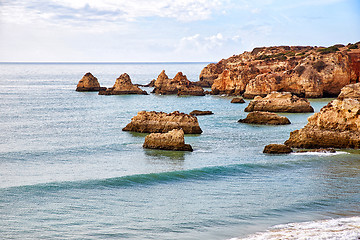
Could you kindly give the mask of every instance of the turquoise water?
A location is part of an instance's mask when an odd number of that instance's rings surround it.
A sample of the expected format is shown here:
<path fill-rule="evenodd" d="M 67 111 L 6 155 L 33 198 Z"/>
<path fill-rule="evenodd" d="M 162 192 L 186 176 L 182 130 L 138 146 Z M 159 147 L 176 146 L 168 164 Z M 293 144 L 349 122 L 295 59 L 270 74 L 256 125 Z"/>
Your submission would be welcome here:
<path fill-rule="evenodd" d="M 337 154 L 295 154 L 270 156 L 262 153 L 264 146 L 270 143 L 281 143 L 288 139 L 290 132 L 305 125 L 310 114 L 281 114 L 288 117 L 293 124 L 284 126 L 265 126 L 241 124 L 236 121 L 246 116 L 244 109 L 248 104 L 230 104 L 231 98 L 222 96 L 188 97 L 145 95 L 135 96 L 100 96 L 95 93 L 75 92 L 76 84 L 86 72 L 92 72 L 99 80 L 102 86 L 111 87 L 120 74 L 127 72 L 134 83 L 147 84 L 164 69 L 170 78 L 180 70 L 191 80 L 196 81 L 201 70 L 207 63 L 159 64 L 0 64 L 0 231 L 3 239 L 223 239 L 245 236 L 268 228 L 276 224 L 355 216 L 360 216 L 360 156 L 358 151 L 344 151 Z M 186 135 L 186 142 L 192 145 L 194 152 L 179 152 L 142 149 L 145 134 L 129 133 L 121 130 L 139 110 L 149 110 L 171 112 L 176 110 L 187 113 L 195 109 L 213 111 L 214 115 L 197 117 L 204 134 L 198 135 Z M 316 112 L 332 99 L 311 100 Z"/>

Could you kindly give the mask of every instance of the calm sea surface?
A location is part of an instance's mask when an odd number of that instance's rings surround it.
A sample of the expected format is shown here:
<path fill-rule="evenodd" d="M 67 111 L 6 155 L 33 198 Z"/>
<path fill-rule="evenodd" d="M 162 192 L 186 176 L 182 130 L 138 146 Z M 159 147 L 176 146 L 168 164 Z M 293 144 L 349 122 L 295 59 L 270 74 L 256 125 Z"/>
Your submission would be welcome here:
<path fill-rule="evenodd" d="M 248 104 L 230 104 L 231 98 L 221 96 L 187 97 L 147 95 L 131 96 L 100 96 L 95 93 L 74 91 L 78 82 L 87 71 L 97 77 L 102 86 L 111 87 L 119 75 L 125 72 L 130 75 L 133 83 L 148 83 L 164 69 L 171 79 L 179 70 L 188 76 L 188 80 L 196 81 L 201 70 L 207 63 L 177 64 L 164 63 L 151 64 L 0 64 L 0 235 L 2 239 L 224 239 L 246 236 L 278 224 L 360 216 L 360 154 L 356 151 L 346 151 L 335 154 L 312 154 L 266 155 L 261 152 L 268 143 L 282 143 L 288 139 L 290 132 L 305 125 L 310 114 L 284 114 L 293 124 L 286 126 L 266 126 L 239 124 L 237 120 L 246 116 L 244 109 Z M 214 115 L 197 117 L 204 133 L 200 135 L 186 135 L 186 142 L 193 146 L 194 152 L 179 152 L 142 149 L 145 134 L 125 132 L 121 130 L 140 110 L 172 112 L 176 110 L 187 113 L 195 109 L 213 111 Z M 316 112 L 332 99 L 311 100 Z"/>

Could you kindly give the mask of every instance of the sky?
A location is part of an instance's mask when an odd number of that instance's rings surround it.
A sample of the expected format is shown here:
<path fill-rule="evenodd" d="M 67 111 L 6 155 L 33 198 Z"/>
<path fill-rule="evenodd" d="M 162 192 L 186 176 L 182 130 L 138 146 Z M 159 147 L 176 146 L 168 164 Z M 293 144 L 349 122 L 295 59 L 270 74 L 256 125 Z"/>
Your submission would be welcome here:
<path fill-rule="evenodd" d="M 251 50 L 255 47 L 267 46 L 294 45 L 329 46 L 340 43 L 346 44 L 360 41 L 360 0 L 161 0 L 0 0 L 0 62 L 217 62 L 222 59 Z"/>

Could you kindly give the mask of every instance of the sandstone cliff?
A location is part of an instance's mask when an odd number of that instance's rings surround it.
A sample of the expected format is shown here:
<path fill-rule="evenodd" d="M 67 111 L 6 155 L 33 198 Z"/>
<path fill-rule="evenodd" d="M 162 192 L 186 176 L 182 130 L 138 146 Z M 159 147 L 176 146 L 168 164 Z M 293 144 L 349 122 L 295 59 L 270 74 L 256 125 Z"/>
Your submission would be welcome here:
<path fill-rule="evenodd" d="M 355 44 L 349 44 L 348 46 L 336 45 L 327 48 L 321 47 L 284 46 L 255 48 L 252 52 L 247 52 L 224 59 L 217 63 L 210 64 L 203 69 L 200 75 L 200 81 L 196 84 L 206 86 L 211 86 L 212 94 L 244 95 L 247 98 L 252 98 L 259 95 L 264 96 L 272 91 L 285 92 L 290 92 L 297 95 L 309 98 L 336 96 L 340 93 L 341 88 L 348 84 L 358 82 L 360 74 L 360 42 Z"/>
<path fill-rule="evenodd" d="M 338 99 L 332 101 L 326 106 L 321 109 L 319 113 L 315 113 L 313 116 L 309 117 L 307 125 L 302 129 L 291 132 L 290 137 L 285 143 L 287 146 L 298 148 L 327 148 L 331 147 L 338 148 L 360 148 L 360 104 L 359 100 L 360 96 L 360 83 L 344 87 Z"/>
<path fill-rule="evenodd" d="M 185 144 L 184 135 L 184 131 L 181 129 L 175 129 L 166 133 L 152 133 L 145 137 L 145 141 L 143 145 L 144 148 L 157 149 L 167 150 L 184 151 L 193 151 L 191 145 L 187 144 Z"/>
<path fill-rule="evenodd" d="M 125 131 L 130 131 L 148 133 L 165 133 L 174 129 L 182 129 L 187 134 L 199 134 L 203 132 L 200 127 L 196 116 L 192 116 L 187 114 L 176 111 L 168 114 L 163 112 L 157 112 L 153 111 L 149 112 L 145 111 L 140 111 L 137 115 L 132 118 L 130 123 L 122 130 Z"/>
<path fill-rule="evenodd" d="M 107 89 L 105 87 L 101 87 L 99 83 L 97 78 L 93 76 L 90 72 L 87 72 L 82 78 L 77 85 L 76 91 L 98 91 Z"/>
<path fill-rule="evenodd" d="M 295 113 L 314 112 L 314 110 L 307 99 L 297 97 L 297 96 L 287 92 L 280 93 L 278 92 L 273 92 L 264 97 L 256 96 L 249 104 L 245 109 L 245 112 L 261 111 L 272 112 L 282 112 Z"/>
<path fill-rule="evenodd" d="M 182 72 L 177 73 L 175 77 L 173 79 L 169 79 L 164 70 L 159 74 L 159 75 L 157 79 L 154 84 L 154 89 L 152 93 L 167 95 L 168 94 L 186 95 L 205 96 L 204 91 L 201 87 L 196 85 L 192 82 L 187 79 L 186 75 L 185 74 L 184 76 Z"/>
<path fill-rule="evenodd" d="M 142 90 L 137 86 L 132 84 L 130 77 L 127 73 L 124 73 L 117 78 L 115 83 L 112 88 L 109 88 L 105 90 L 99 92 L 99 95 L 117 95 L 134 94 L 138 94 L 147 95 L 147 92 Z"/>

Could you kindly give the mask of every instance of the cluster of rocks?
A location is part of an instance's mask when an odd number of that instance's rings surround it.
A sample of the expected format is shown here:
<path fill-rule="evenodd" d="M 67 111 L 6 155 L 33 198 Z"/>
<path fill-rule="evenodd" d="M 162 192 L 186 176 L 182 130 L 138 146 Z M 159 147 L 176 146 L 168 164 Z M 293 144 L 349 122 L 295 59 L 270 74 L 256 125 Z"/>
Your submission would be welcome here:
<path fill-rule="evenodd" d="M 128 131 L 146 133 L 152 133 L 146 137 L 143 147 L 146 148 L 182 151 L 192 151 L 192 147 L 184 142 L 184 133 L 189 134 L 198 134 L 203 133 L 198 122 L 197 117 L 189 114 L 181 113 L 177 111 L 169 113 L 150 111 L 151 112 L 144 111 L 140 111 L 137 115 L 132 118 L 130 123 L 125 128 L 124 126 L 123 131 Z"/>
<path fill-rule="evenodd" d="M 164 70 L 159 74 L 158 78 L 153 80 L 147 85 L 133 84 L 131 80 L 129 75 L 125 73 L 121 75 L 116 79 L 115 84 L 110 88 L 102 87 L 101 88 L 97 78 L 90 73 L 86 73 L 83 77 L 79 82 L 77 86 L 76 91 L 98 91 L 100 95 L 117 95 L 138 94 L 145 95 L 149 94 L 138 86 L 149 87 L 154 87 L 152 93 L 166 95 L 183 95 L 204 96 L 205 94 L 203 88 L 199 86 L 188 80 L 186 76 L 181 72 L 177 73 L 173 79 L 169 79 Z"/>
<path fill-rule="evenodd" d="M 159 75 L 155 82 L 154 83 L 154 88 L 152 92 L 153 93 L 165 95 L 173 94 L 178 95 L 187 95 L 204 96 L 205 94 L 203 88 L 194 84 L 194 83 L 188 80 L 186 76 L 182 72 L 178 72 L 175 77 L 171 80 L 166 74 L 164 69 Z"/>
<path fill-rule="evenodd" d="M 199 76 L 200 80 L 197 84 L 206 87 L 211 87 L 211 94 L 243 95 L 246 98 L 252 98 L 256 96 L 264 96 L 274 91 L 281 92 L 290 92 L 296 95 L 308 98 L 316 98 L 330 96 L 337 96 L 340 92 L 341 88 L 351 83 L 355 83 L 359 80 L 360 72 L 360 42 L 349 46 L 337 45 L 326 48 L 322 47 L 298 46 L 289 46 L 267 47 L 256 48 L 251 52 L 245 52 L 239 55 L 235 55 L 227 59 L 223 59 L 217 63 L 211 63 L 204 68 Z"/>

